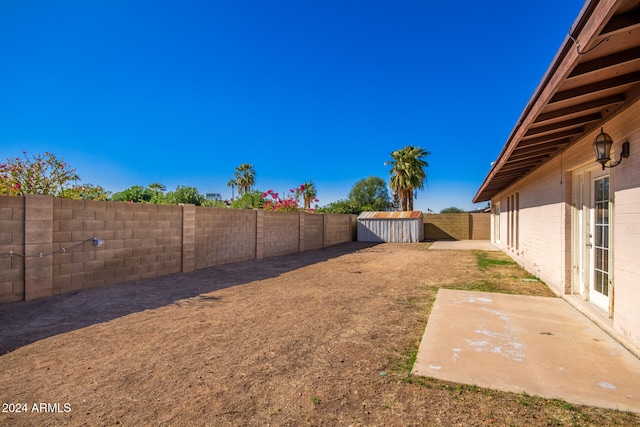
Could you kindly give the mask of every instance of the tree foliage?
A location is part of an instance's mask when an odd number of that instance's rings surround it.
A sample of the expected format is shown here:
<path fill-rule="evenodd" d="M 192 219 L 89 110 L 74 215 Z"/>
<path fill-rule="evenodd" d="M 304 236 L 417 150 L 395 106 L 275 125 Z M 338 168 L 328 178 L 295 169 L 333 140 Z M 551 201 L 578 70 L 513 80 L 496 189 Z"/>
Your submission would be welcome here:
<path fill-rule="evenodd" d="M 49 152 L 29 156 L 23 150 L 23 157 L 8 158 L 5 163 L 0 164 L 0 195 L 17 195 L 34 194 L 60 196 L 63 190 L 68 183 L 79 179 L 75 169 L 69 166 L 62 158 L 58 159 L 55 155 Z"/>
<path fill-rule="evenodd" d="M 197 206 L 206 205 L 214 205 L 207 202 L 206 197 L 198 192 L 197 187 L 182 186 L 178 185 L 175 191 L 165 192 L 166 187 L 158 183 L 151 183 L 147 188 L 137 185 L 130 187 L 120 192 L 113 194 L 110 200 L 119 201 L 143 203 L 168 204 L 193 204 Z"/>
<path fill-rule="evenodd" d="M 253 165 L 244 163 L 236 168 L 235 176 L 236 186 L 237 186 L 239 195 L 250 192 L 251 188 L 255 183 L 255 170 L 253 169 Z"/>
<path fill-rule="evenodd" d="M 349 198 L 330 203 L 318 209 L 321 212 L 347 214 L 359 214 L 364 211 L 384 211 L 389 210 L 392 206 L 392 202 L 387 189 L 385 181 L 381 178 L 371 176 L 355 183 L 348 195 Z"/>
<path fill-rule="evenodd" d="M 385 182 L 382 178 L 371 176 L 355 183 L 348 195 L 348 199 L 356 204 L 355 205 L 360 206 L 362 211 L 384 211 L 389 210 L 392 206 L 392 202 Z"/>
<path fill-rule="evenodd" d="M 111 192 L 105 190 L 102 186 L 89 184 L 79 184 L 71 187 L 63 189 L 59 195 L 59 197 L 80 200 L 86 200 L 105 201 L 110 199 Z"/>
<path fill-rule="evenodd" d="M 156 194 L 151 189 L 143 187 L 138 185 L 135 185 L 122 191 L 113 194 L 111 200 L 115 201 L 136 202 L 143 202 L 150 203 Z"/>
<path fill-rule="evenodd" d="M 149 190 L 157 195 L 158 194 L 163 193 L 166 191 L 166 187 L 162 184 L 157 182 L 152 182 L 154 183 L 149 184 L 147 188 Z"/>
<path fill-rule="evenodd" d="M 418 189 L 423 189 L 426 181 L 426 173 L 424 169 L 428 167 L 428 163 L 422 159 L 431 153 L 422 148 L 409 145 L 401 149 L 391 153 L 391 159 L 385 163 L 391 165 L 390 176 L 390 186 L 394 194 L 394 198 L 400 205 L 402 211 L 413 210 L 413 200 L 416 195 Z"/>
<path fill-rule="evenodd" d="M 226 208 L 228 207 L 226 203 L 224 201 L 218 200 L 209 200 L 205 198 L 206 199 L 202 202 L 201 206 L 211 207 Z"/>
<path fill-rule="evenodd" d="M 235 197 L 235 187 L 237 186 L 237 182 L 235 178 L 233 178 L 229 180 L 226 185 L 230 187 L 232 191 L 232 195 L 231 199 L 232 201 Z"/>
<path fill-rule="evenodd" d="M 311 180 L 301 185 L 301 194 L 303 201 L 305 211 L 306 210 L 311 210 L 311 202 L 318 202 L 317 195 L 317 189 L 315 183 Z"/>
<path fill-rule="evenodd" d="M 449 208 L 445 208 L 440 211 L 441 214 L 458 213 L 464 213 L 465 211 L 459 208 L 455 207 L 447 207 Z"/>
<path fill-rule="evenodd" d="M 345 214 L 358 214 L 362 212 L 362 207 L 356 204 L 352 201 L 347 199 L 342 199 L 335 202 L 332 202 L 324 206 L 320 207 L 317 211 L 326 213 Z"/>
<path fill-rule="evenodd" d="M 257 209 L 262 208 L 265 202 L 265 198 L 263 197 L 263 193 L 258 190 L 253 191 L 245 192 L 239 197 L 232 201 L 231 206 L 232 208 L 247 209 Z"/>
<path fill-rule="evenodd" d="M 197 206 L 201 206 L 206 201 L 206 197 L 198 192 L 197 187 L 181 186 L 177 186 L 175 191 L 166 193 L 164 197 L 164 204 L 192 204 Z"/>

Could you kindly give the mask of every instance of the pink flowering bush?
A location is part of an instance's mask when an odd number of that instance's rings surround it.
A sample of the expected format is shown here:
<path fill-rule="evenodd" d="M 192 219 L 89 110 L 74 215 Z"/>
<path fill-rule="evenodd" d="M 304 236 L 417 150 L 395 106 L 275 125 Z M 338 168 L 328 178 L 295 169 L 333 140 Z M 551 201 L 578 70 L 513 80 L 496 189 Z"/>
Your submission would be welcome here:
<path fill-rule="evenodd" d="M 23 157 L 8 158 L 6 162 L 0 164 L 0 195 L 48 194 L 58 197 L 67 183 L 79 179 L 75 172 L 68 164 L 51 153 L 47 152 L 33 156 L 27 156 L 26 151 L 23 151 Z"/>
<path fill-rule="evenodd" d="M 300 208 L 300 197 L 302 196 L 304 201 L 306 210 L 311 212 L 315 210 L 307 207 L 310 199 L 316 202 L 320 201 L 315 197 L 315 189 L 312 197 L 309 199 L 308 195 L 305 192 L 306 188 L 304 183 L 297 188 L 289 190 L 290 194 L 283 198 L 280 197 L 279 193 L 269 190 L 261 195 L 266 200 L 263 206 L 263 210 L 294 212 L 298 211 Z"/>
<path fill-rule="evenodd" d="M 290 196 L 286 198 L 280 198 L 279 193 L 269 190 L 262 195 L 266 200 L 263 206 L 264 210 L 272 211 L 276 211 L 295 212 L 298 210 L 298 200 Z"/>

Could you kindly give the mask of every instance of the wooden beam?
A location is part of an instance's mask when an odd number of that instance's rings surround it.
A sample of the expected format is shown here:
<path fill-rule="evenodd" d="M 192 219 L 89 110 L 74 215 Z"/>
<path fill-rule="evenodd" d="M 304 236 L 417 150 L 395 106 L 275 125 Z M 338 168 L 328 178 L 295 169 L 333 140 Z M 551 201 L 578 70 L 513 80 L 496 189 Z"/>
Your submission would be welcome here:
<path fill-rule="evenodd" d="M 552 151 L 548 151 L 542 155 L 539 153 L 532 154 L 530 155 L 525 155 L 512 158 L 514 162 L 523 162 L 531 160 L 535 160 L 538 161 L 542 159 L 543 160 L 548 158 L 555 154 L 558 151 L 554 150 L 550 150 Z M 513 163 L 514 165 L 517 163 Z"/>
<path fill-rule="evenodd" d="M 521 176 L 528 171 L 528 169 L 526 170 L 521 170 L 509 172 L 501 173 L 496 175 L 495 180 L 497 182 L 509 181 L 517 177 Z"/>
<path fill-rule="evenodd" d="M 526 172 L 530 167 L 526 168 L 524 168 L 516 170 L 504 171 L 499 172 L 496 176 L 496 179 L 507 179 L 515 176 L 519 176 L 521 174 Z"/>
<path fill-rule="evenodd" d="M 550 157 L 550 153 L 541 153 L 543 154 L 538 154 L 526 159 L 511 159 L 504 165 L 509 166 L 513 166 L 520 167 L 538 162 L 539 161 Z"/>
<path fill-rule="evenodd" d="M 557 130 L 576 127 L 588 123 L 601 120 L 602 117 L 600 113 L 592 114 L 563 121 L 535 128 L 531 128 L 525 133 L 525 137 L 537 135 L 550 132 Z"/>
<path fill-rule="evenodd" d="M 530 167 L 507 173 L 509 174 L 498 174 L 492 182 L 492 187 L 500 187 L 504 188 L 506 185 L 510 185 L 513 182 L 517 180 L 535 168 L 534 166 Z"/>
<path fill-rule="evenodd" d="M 624 63 L 640 59 L 640 47 L 635 47 L 633 48 L 610 55 L 604 57 L 581 63 L 575 67 L 568 77 L 569 78 L 575 77 Z"/>
<path fill-rule="evenodd" d="M 512 157 L 516 156 L 527 155 L 538 152 L 556 149 L 562 148 L 568 144 L 568 140 L 566 140 L 563 143 L 553 142 L 521 148 L 516 148 L 512 153 Z"/>
<path fill-rule="evenodd" d="M 545 157 L 523 161 L 517 163 L 505 165 L 502 170 L 506 172 L 519 171 L 527 170 L 532 167 L 537 166 L 543 162 L 548 156 Z"/>
<path fill-rule="evenodd" d="M 595 100 L 550 112 L 539 115 L 533 123 L 538 123 L 569 115 L 581 112 L 616 104 L 624 102 L 626 98 L 624 94 L 613 95 L 605 97 Z"/>
<path fill-rule="evenodd" d="M 496 190 L 495 192 L 498 192 L 510 185 L 514 182 L 522 178 L 529 171 L 525 171 L 508 179 L 502 180 L 497 179 L 491 183 L 491 184 L 488 188 Z"/>
<path fill-rule="evenodd" d="M 534 138 L 525 139 L 523 138 L 516 146 L 521 147 L 539 144 L 561 139 L 573 137 L 582 134 L 585 130 L 582 128 L 574 128 L 551 134 Z"/>
<path fill-rule="evenodd" d="M 630 73 L 605 80 L 563 91 L 556 93 L 549 102 L 550 104 L 593 93 L 634 83 L 640 81 L 640 71 L 635 71 L 637 72 Z"/>
<path fill-rule="evenodd" d="M 538 138 L 541 140 L 534 144 L 528 144 L 520 143 L 514 151 L 518 150 L 529 149 L 529 148 L 534 149 L 539 146 L 548 144 L 561 145 L 565 145 L 571 142 L 571 138 L 565 138 L 550 140 L 542 140 L 542 138 Z M 533 141 L 535 140 L 530 140 Z M 531 141 L 526 141 L 529 142 Z"/>
<path fill-rule="evenodd" d="M 607 37 L 619 32 L 626 31 L 630 27 L 640 25 L 640 9 L 637 8 L 626 13 L 615 16 L 611 18 L 607 24 L 600 33 L 600 37 Z"/>

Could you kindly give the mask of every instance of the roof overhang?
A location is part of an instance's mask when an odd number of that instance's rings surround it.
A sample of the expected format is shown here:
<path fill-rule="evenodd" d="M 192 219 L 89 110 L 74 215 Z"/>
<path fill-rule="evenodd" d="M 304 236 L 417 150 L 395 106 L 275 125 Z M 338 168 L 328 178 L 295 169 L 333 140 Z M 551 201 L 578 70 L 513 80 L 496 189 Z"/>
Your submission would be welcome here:
<path fill-rule="evenodd" d="M 592 0 L 586 2 L 571 30 L 511 133 L 501 152 L 474 198 L 474 203 L 486 201 L 545 163 L 587 133 L 601 126 L 613 115 L 640 98 L 640 0 Z"/>

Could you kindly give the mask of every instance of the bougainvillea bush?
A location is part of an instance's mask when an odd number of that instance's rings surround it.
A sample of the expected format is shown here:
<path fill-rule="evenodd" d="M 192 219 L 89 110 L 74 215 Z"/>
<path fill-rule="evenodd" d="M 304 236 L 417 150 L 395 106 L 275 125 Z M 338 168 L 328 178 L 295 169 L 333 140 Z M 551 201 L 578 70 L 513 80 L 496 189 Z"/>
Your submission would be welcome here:
<path fill-rule="evenodd" d="M 299 201 L 291 196 L 284 198 L 280 198 L 279 193 L 272 191 L 274 190 L 269 190 L 262 195 L 266 200 L 263 206 L 263 209 L 269 211 L 275 211 L 296 212 L 298 209 Z"/>
<path fill-rule="evenodd" d="M 263 210 L 274 211 L 295 212 L 300 209 L 300 197 L 302 196 L 305 201 L 308 197 L 305 193 L 306 188 L 305 184 L 301 184 L 300 186 L 294 189 L 290 189 L 287 197 L 283 198 L 280 197 L 279 193 L 269 190 L 261 196 L 266 199 Z M 320 201 L 315 196 L 315 188 L 312 200 L 316 202 Z M 304 209 L 311 212 L 315 211 L 313 209 Z"/>
<path fill-rule="evenodd" d="M 59 196 L 62 191 L 68 183 L 79 179 L 74 169 L 61 159 L 56 158 L 52 153 L 39 154 L 32 156 L 27 156 L 26 151 L 23 151 L 23 157 L 8 158 L 6 162 L 0 164 L 0 195 L 12 195 L 17 196 L 27 194 L 41 194 Z"/>

